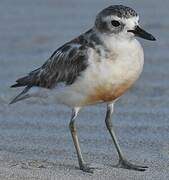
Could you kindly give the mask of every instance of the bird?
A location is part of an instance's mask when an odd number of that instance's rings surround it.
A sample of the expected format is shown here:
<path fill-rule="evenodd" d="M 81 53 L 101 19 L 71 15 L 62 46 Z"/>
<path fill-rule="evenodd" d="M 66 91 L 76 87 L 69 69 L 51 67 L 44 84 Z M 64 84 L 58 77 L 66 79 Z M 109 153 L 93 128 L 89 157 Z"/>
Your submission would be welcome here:
<path fill-rule="evenodd" d="M 122 5 L 112 5 L 100 11 L 96 16 L 94 24 L 90 29 L 64 44 L 55 51 L 42 66 L 32 71 L 23 77 L 17 79 L 15 84 L 10 87 L 14 88 L 23 87 L 23 91 L 10 102 L 10 104 L 32 97 L 38 97 L 43 98 L 51 95 L 56 104 L 63 104 L 69 107 L 72 111 L 69 127 L 77 155 L 79 169 L 85 172 L 93 173 L 94 169 L 90 164 L 86 163 L 82 154 L 78 138 L 75 120 L 81 108 L 85 106 L 102 103 L 106 104 L 107 109 L 106 113 L 105 122 L 108 132 L 109 132 L 118 154 L 119 160 L 117 167 L 127 169 L 140 171 L 144 171 L 149 167 L 145 166 L 137 165 L 127 160 L 121 149 L 112 125 L 112 115 L 114 111 L 114 104 L 135 82 L 139 77 L 143 69 L 144 59 L 144 52 L 142 46 L 138 40 L 137 37 L 152 41 L 156 40 L 154 36 L 143 29 L 139 24 L 139 16 L 135 10 L 129 7 Z"/>

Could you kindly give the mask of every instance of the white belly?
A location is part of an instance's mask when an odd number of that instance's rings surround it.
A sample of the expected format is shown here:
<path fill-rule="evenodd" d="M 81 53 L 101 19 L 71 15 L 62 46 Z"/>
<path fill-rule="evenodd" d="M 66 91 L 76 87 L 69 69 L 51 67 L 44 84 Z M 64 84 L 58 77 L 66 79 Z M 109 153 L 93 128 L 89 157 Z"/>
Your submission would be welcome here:
<path fill-rule="evenodd" d="M 94 51 L 90 48 L 89 55 L 90 56 L 88 69 L 76 80 L 74 84 L 61 90 L 56 97 L 57 101 L 65 104 L 71 106 L 82 106 L 99 102 L 112 101 L 120 96 L 137 80 L 139 76 L 142 71 L 144 60 L 142 48 L 138 41 L 136 40 L 133 45 L 130 46 L 127 51 L 118 52 L 111 55 L 112 58 L 103 59 L 99 60 Z"/>

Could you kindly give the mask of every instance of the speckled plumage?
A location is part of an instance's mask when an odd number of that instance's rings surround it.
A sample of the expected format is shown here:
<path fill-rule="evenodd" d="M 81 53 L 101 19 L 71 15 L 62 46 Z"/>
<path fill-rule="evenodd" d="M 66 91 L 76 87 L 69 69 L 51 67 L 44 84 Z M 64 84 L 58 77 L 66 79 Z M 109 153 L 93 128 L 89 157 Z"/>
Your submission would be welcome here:
<path fill-rule="evenodd" d="M 87 68 L 88 64 L 88 56 L 87 52 L 89 48 L 93 48 L 96 49 L 97 53 L 100 53 L 100 48 L 98 47 L 101 43 L 101 42 L 97 36 L 97 34 L 92 30 L 90 30 L 85 33 L 65 44 L 56 50 L 46 62 L 39 68 L 31 72 L 26 76 L 18 79 L 17 81 L 16 79 L 17 84 L 15 84 L 11 87 L 30 86 L 28 87 L 37 86 L 47 88 L 51 88 L 55 87 L 58 83 L 63 82 L 68 85 L 72 84 L 81 73 L 83 71 Z"/>
<path fill-rule="evenodd" d="M 120 28 L 115 28 L 112 32 L 109 24 L 108 26 L 110 20 L 103 19 L 107 16 L 108 17 L 113 15 L 118 17 L 129 18 L 137 15 L 134 10 L 130 8 L 119 5 L 120 6 L 111 6 L 103 10 L 96 18 L 95 26 L 91 29 L 72 40 L 68 42 L 56 50 L 46 62 L 39 68 L 29 73 L 28 75 L 18 79 L 16 84 L 11 86 L 14 87 L 26 86 L 25 90 L 21 94 L 21 96 L 26 95 L 26 97 L 30 97 L 34 95 L 30 93 L 30 89 L 38 89 L 34 87 L 37 87 L 51 89 L 55 89 L 56 93 L 62 93 L 59 95 L 55 95 L 57 96 L 56 101 L 70 106 L 78 106 L 96 103 L 98 102 L 113 101 L 121 95 L 131 86 L 133 81 L 134 81 L 135 77 L 130 77 L 126 78 L 126 81 L 131 83 L 126 84 L 126 82 L 121 82 L 120 73 L 118 78 L 119 80 L 119 85 L 117 81 L 117 83 L 113 84 L 113 78 L 115 78 L 111 71 L 116 68 L 117 55 L 119 54 L 119 50 L 112 46 L 118 45 L 116 38 L 111 38 L 110 33 L 115 35 L 123 31 L 124 27 L 125 20 L 121 24 Z M 98 76 L 94 75 L 99 72 L 95 66 L 91 64 L 94 62 L 98 63 L 97 67 L 102 66 L 102 69 L 109 69 L 112 65 L 112 70 L 110 69 L 109 75 L 103 79 L 102 76 L 96 82 L 92 83 L 93 79 L 92 75 L 86 75 L 86 73 L 90 74 L 93 70 L 97 72 L 95 72 L 93 76 Z M 57 91 L 58 87 L 60 87 L 60 83 L 65 84 L 65 90 L 62 92 Z M 12 103 L 24 98 L 17 96 Z M 88 76 L 87 79 L 91 85 L 85 82 L 82 78 L 87 78 L 84 76 Z M 70 102 L 66 102 L 63 98 L 61 101 L 61 97 L 71 96 L 66 98 L 67 101 L 70 100 Z M 99 26 L 99 24 L 104 24 L 105 21 L 107 23 L 107 27 Z M 85 87 L 84 85 L 85 83 L 89 92 L 84 92 Z M 98 87 L 103 87 L 106 85 L 105 92 Z M 74 96 L 77 92 L 79 94 L 79 98 Z M 87 70 L 93 68 L 90 73 Z M 79 79 L 81 79 L 82 84 L 79 83 Z M 76 83 L 80 85 L 76 88 Z M 105 65 L 104 61 L 109 63 Z M 127 57 L 127 53 L 123 55 Z M 105 40 L 108 37 L 110 38 L 105 41 Z M 96 97 L 94 94 L 97 94 L 97 99 Z M 83 89 L 79 89 L 80 86 Z M 124 44 L 127 42 L 129 41 L 125 41 Z M 73 101 L 72 97 L 75 98 Z M 132 24 L 129 26 L 133 26 Z M 95 57 L 93 60 L 93 56 Z M 103 84 L 103 80 L 105 81 Z"/>
<path fill-rule="evenodd" d="M 71 119 L 69 126 L 77 154 L 80 169 L 86 172 L 93 172 L 92 168 L 86 164 L 83 158 L 80 147 L 76 131 L 75 119 L 80 109 L 84 106 L 99 103 L 107 103 L 107 111 L 105 120 L 106 126 L 112 138 L 119 156 L 119 167 L 141 171 L 143 171 L 148 167 L 144 166 L 135 165 L 127 161 L 121 150 L 114 132 L 112 128 L 111 117 L 113 110 L 113 106 L 116 100 L 131 87 L 141 74 L 144 62 L 144 55 L 142 47 L 139 42 L 135 38 L 135 36 L 139 36 L 145 39 L 154 41 L 156 39 L 153 36 L 142 29 L 138 25 L 139 18 L 133 9 L 120 5 L 114 5 L 103 10 L 97 15 L 94 26 L 90 30 L 65 44 L 56 50 L 48 60 L 39 68 L 31 72 L 26 76 L 17 80 L 13 87 L 27 86 L 16 98 L 14 98 L 11 103 L 31 97 L 42 97 L 51 95 L 54 102 L 67 105 L 73 109 Z"/>
<path fill-rule="evenodd" d="M 121 5 L 115 5 L 111 6 L 108 6 L 110 7 L 106 8 L 99 13 L 98 16 L 102 16 L 103 18 L 107 16 L 113 15 L 118 17 L 120 18 L 124 18 L 128 19 L 129 18 L 138 16 L 135 10 L 132 9 L 132 8 Z"/>

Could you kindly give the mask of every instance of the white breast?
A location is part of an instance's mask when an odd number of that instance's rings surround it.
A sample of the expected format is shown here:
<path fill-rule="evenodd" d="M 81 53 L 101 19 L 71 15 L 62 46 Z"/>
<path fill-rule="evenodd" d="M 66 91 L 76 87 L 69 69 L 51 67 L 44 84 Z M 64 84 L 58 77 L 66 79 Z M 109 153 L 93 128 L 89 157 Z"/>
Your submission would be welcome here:
<path fill-rule="evenodd" d="M 82 77 L 79 78 L 79 82 L 77 82 L 78 86 L 80 86 L 80 84 L 84 84 L 84 85 L 88 90 L 91 89 L 92 91 L 93 86 L 97 86 L 99 84 L 117 84 L 122 83 L 128 80 L 132 80 L 134 82 L 139 76 L 142 71 L 144 62 L 144 57 L 142 48 L 140 44 L 137 40 L 132 40 L 134 41 L 116 44 L 115 48 L 113 43 L 111 52 L 108 57 L 104 57 L 100 60 L 97 53 L 92 49 L 89 50 L 89 67 Z M 110 45 L 109 48 L 111 47 Z"/>
<path fill-rule="evenodd" d="M 98 86 L 107 87 L 107 88 L 120 85 L 130 81 L 131 84 L 133 84 L 140 74 L 142 70 L 144 62 L 144 57 L 142 48 L 140 44 L 137 40 L 129 41 L 118 43 L 111 43 L 111 41 L 107 43 L 108 48 L 112 50 L 107 57 L 101 57 L 97 54 L 95 50 L 91 48 L 88 52 L 89 56 L 89 64 L 88 68 L 84 72 L 75 82 L 75 83 L 70 86 L 65 88 L 62 92 L 57 95 L 57 100 L 61 102 L 70 106 L 78 106 L 82 105 L 86 98 L 95 92 L 95 90 Z"/>

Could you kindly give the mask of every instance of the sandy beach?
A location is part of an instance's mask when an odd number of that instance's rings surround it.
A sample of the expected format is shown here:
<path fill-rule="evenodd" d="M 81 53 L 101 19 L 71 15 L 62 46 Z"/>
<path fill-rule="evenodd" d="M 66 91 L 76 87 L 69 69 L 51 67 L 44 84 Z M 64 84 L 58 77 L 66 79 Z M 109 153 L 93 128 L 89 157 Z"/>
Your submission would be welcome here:
<path fill-rule="evenodd" d="M 123 0 L 125 1 L 96 0 L 90 1 L 68 0 L 57 1 L 51 0 L 47 1 L 43 0 L 30 1 L 16 0 L 14 1 L 6 0 L 1 2 L 0 11 L 0 120 L 0 180 L 83 180 L 87 179 L 96 180 L 165 180 L 169 179 L 169 85 L 169 61 L 168 57 L 169 43 L 169 23 L 168 21 L 169 13 L 168 9 L 169 5 L 169 0 L 160 1 L 156 0 L 142 1 Z M 113 116 L 113 124 L 122 149 L 131 162 L 148 166 L 148 170 L 144 172 L 140 172 L 117 168 L 115 166 L 118 162 L 118 156 L 105 125 L 104 120 L 107 106 L 103 104 L 84 108 L 80 113 L 77 120 L 78 132 L 82 150 L 86 162 L 94 164 L 94 166 L 100 166 L 100 169 L 96 169 L 93 174 L 85 173 L 79 170 L 77 159 L 68 126 L 71 112 L 67 107 L 57 105 L 49 100 L 34 98 L 20 102 L 11 106 L 8 105 L 10 101 L 22 89 L 9 89 L 10 85 L 18 78 L 41 65 L 60 45 L 85 31 L 92 26 L 96 15 L 98 11 L 112 4 L 123 4 L 133 7 L 140 14 L 140 23 L 147 31 L 152 33 L 157 38 L 157 42 L 152 42 L 140 40 L 145 50 L 145 63 L 144 70 L 140 78 L 137 82 L 115 105 L 115 112 Z"/>

